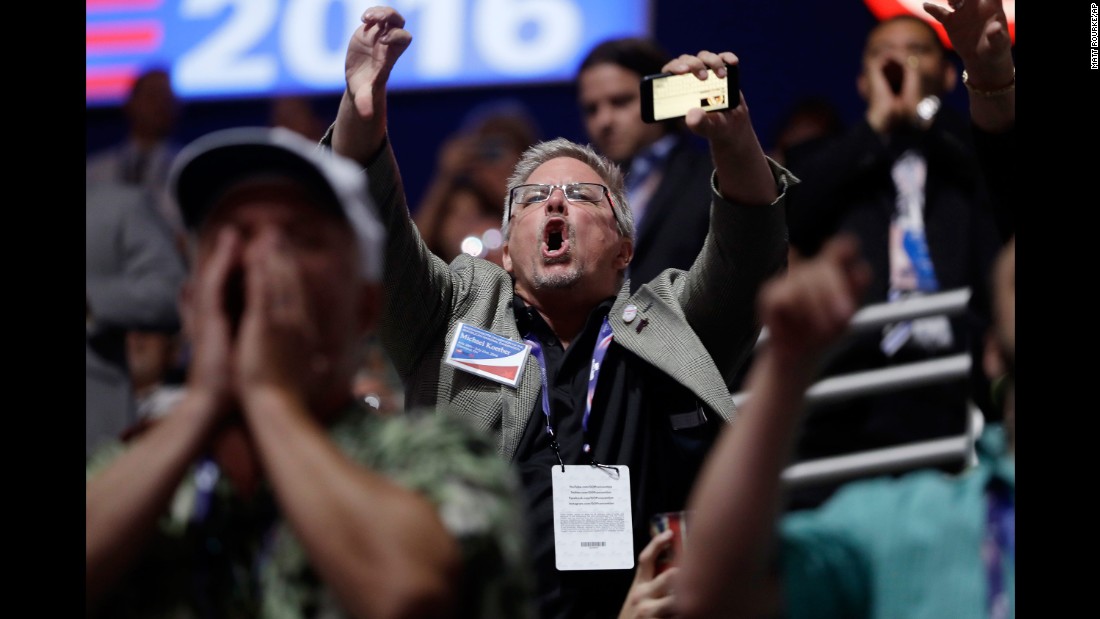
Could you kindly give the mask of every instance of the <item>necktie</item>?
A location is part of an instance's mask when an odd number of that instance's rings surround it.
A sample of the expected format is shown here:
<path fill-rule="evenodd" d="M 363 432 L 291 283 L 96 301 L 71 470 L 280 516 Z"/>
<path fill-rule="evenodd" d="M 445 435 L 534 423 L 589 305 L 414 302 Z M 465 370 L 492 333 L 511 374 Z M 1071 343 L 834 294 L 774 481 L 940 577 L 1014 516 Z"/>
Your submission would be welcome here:
<path fill-rule="evenodd" d="M 651 149 L 634 158 L 629 171 L 624 181 L 628 201 L 634 216 L 636 230 L 640 226 L 645 207 L 653 188 L 647 185 L 646 181 L 651 178 L 659 163 L 661 157 Z"/>
<path fill-rule="evenodd" d="M 893 301 L 938 291 L 939 287 L 926 240 L 923 216 L 927 164 L 923 157 L 915 151 L 907 150 L 899 157 L 892 169 L 892 175 L 897 191 L 895 210 L 890 226 L 889 237 L 890 288 L 888 300 Z M 951 346 L 952 336 L 950 325 L 943 315 L 890 324 L 886 326 L 880 349 L 888 356 L 892 356 L 910 340 L 929 351 Z"/>

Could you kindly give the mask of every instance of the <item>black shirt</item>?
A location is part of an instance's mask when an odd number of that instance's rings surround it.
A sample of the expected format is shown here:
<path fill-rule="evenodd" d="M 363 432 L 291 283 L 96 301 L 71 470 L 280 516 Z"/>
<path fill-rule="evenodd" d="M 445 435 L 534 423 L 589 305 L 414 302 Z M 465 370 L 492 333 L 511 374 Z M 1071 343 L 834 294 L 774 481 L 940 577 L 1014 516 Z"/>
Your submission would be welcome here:
<path fill-rule="evenodd" d="M 630 467 L 634 560 L 650 538 L 648 523 L 654 513 L 683 510 L 702 461 L 723 423 L 720 415 L 708 409 L 688 390 L 612 341 L 600 369 L 586 436 L 581 432 L 593 349 L 603 320 L 615 300 L 610 298 L 592 310 L 583 329 L 566 350 L 537 312 L 516 298 L 513 307 L 521 335 L 535 334 L 542 347 L 550 395 L 551 423 L 558 441 L 563 462 L 568 465 L 591 463 L 582 448 L 586 438 L 592 449 L 592 457 L 600 464 Z M 543 619 L 616 618 L 634 577 L 634 570 L 558 571 L 555 564 L 551 467 L 560 464 L 551 446 L 540 395 L 531 413 L 516 456 L 526 501 L 529 544 L 534 556 L 540 614 Z"/>

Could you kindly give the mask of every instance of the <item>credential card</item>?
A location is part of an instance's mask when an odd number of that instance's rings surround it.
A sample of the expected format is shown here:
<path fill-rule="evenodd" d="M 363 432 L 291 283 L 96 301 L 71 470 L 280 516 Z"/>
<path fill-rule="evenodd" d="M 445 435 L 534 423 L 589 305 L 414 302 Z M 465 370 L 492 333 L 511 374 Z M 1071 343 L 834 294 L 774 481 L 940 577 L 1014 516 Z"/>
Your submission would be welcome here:
<path fill-rule="evenodd" d="M 584 570 L 629 569 L 634 567 L 634 554 L 631 509 L 629 467 L 622 466 L 567 465 L 563 469 L 560 465 L 552 467 L 552 477 L 556 565 L 559 570 Z"/>
<path fill-rule="evenodd" d="M 445 363 L 467 372 L 513 387 L 518 384 L 530 349 L 528 344 L 514 341 L 494 333 L 460 322 L 449 344 Z"/>

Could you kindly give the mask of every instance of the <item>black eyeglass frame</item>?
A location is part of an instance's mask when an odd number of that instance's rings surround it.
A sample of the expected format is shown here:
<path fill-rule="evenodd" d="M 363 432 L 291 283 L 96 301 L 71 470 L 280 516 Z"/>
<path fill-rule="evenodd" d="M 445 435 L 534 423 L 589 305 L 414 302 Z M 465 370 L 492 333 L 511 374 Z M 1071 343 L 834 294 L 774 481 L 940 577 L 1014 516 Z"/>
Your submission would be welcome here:
<path fill-rule="evenodd" d="M 605 185 L 601 183 L 585 182 L 574 182 L 572 183 L 553 184 L 537 183 L 529 183 L 518 185 L 510 189 L 506 216 L 505 220 L 510 220 L 513 214 L 513 204 L 516 203 L 516 191 L 529 187 L 545 187 L 549 189 L 545 199 L 522 203 L 523 204 L 537 204 L 548 201 L 555 189 L 561 189 L 563 194 L 563 198 L 571 204 L 575 204 L 578 202 L 586 202 L 597 204 L 599 203 L 586 200 L 582 201 L 574 201 L 569 199 L 566 188 L 581 185 L 586 185 L 597 186 L 601 188 L 604 198 L 612 208 L 612 213 L 618 223 L 618 219 L 614 209 L 609 188 Z"/>

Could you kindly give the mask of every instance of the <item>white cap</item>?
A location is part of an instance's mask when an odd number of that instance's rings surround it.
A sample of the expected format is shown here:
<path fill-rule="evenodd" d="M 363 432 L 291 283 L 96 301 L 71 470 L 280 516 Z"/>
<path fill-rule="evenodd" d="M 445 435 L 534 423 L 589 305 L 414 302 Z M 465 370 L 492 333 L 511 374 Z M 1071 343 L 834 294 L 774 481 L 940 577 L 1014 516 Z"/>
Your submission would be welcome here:
<path fill-rule="evenodd" d="M 242 127 L 216 131 L 200 137 L 183 148 L 174 160 L 169 176 L 169 186 L 188 230 L 197 231 L 217 199 L 231 186 L 244 179 L 261 174 L 273 174 L 297 181 L 318 194 L 330 198 L 324 202 L 337 206 L 351 225 L 358 242 L 362 278 L 371 282 L 382 281 L 384 230 L 369 192 L 367 176 L 355 163 L 287 129 L 278 127 Z"/>

